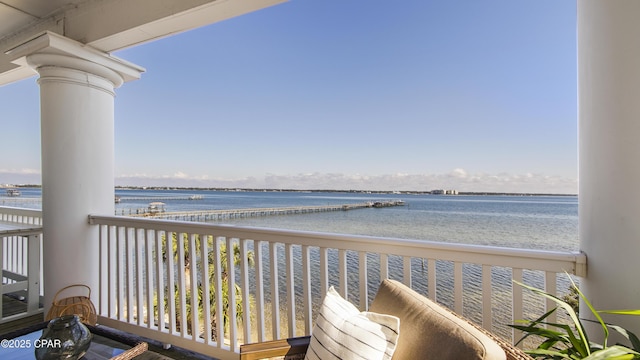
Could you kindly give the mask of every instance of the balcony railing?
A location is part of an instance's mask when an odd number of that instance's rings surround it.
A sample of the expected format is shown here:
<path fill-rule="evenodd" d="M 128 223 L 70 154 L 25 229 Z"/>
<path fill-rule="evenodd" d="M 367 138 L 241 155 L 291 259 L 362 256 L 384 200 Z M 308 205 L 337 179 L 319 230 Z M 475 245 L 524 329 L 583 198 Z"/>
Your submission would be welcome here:
<path fill-rule="evenodd" d="M 581 276 L 586 275 L 586 256 L 581 254 L 441 243 L 434 242 L 241 227 L 108 216 L 91 215 L 90 223 L 100 227 L 100 288 L 98 301 L 99 323 L 224 359 L 236 359 L 240 344 L 306 334 L 310 334 L 315 312 L 327 287 L 334 286 L 345 297 L 365 311 L 372 300 L 381 279 L 394 278 L 471 319 L 487 329 L 513 341 L 516 336 L 507 325 L 518 319 L 539 315 L 550 304 L 513 285 L 514 280 L 540 287 L 551 293 L 562 294 L 568 288 L 566 274 Z"/>
<path fill-rule="evenodd" d="M 15 320 L 42 312 L 41 301 L 41 296 L 43 292 L 42 279 L 42 220 L 41 211 L 37 210 L 5 207 L 0 207 L 0 268 L 2 272 L 0 287 L 0 323 Z"/>

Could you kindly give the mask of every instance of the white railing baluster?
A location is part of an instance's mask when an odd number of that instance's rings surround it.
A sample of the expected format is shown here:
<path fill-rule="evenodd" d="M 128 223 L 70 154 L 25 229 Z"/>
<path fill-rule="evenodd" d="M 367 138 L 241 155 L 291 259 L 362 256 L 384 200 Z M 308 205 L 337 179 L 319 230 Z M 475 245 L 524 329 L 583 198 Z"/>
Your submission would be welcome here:
<path fill-rule="evenodd" d="M 320 259 L 320 282 L 321 286 L 320 291 L 323 294 L 328 290 L 329 286 L 328 263 L 328 249 L 324 247 L 320 247 L 319 251 Z"/>
<path fill-rule="evenodd" d="M 220 348 L 224 346 L 224 338 L 225 332 L 224 325 L 222 281 L 222 271 L 223 271 L 221 263 L 220 239 L 215 235 L 213 238 L 213 244 L 214 260 L 213 258 L 214 274 L 215 301 L 216 307 L 215 324 L 217 346 Z"/>
<path fill-rule="evenodd" d="M 271 280 L 271 294 L 272 316 L 272 333 L 273 339 L 280 339 L 280 320 L 279 305 L 278 266 L 277 243 L 271 241 L 270 246 L 270 258 Z"/>
<path fill-rule="evenodd" d="M 99 292 L 96 294 L 98 298 L 97 309 L 97 313 L 100 315 L 105 315 L 104 305 L 107 304 L 107 295 L 110 293 L 108 287 L 108 257 L 107 236 L 105 233 L 109 231 L 105 225 L 98 225 L 99 240 L 99 244 L 98 246 L 99 250 L 98 263 L 100 275 L 99 276 L 98 288 Z"/>
<path fill-rule="evenodd" d="M 125 246 L 126 268 L 126 283 L 125 285 L 127 297 L 126 306 L 126 317 L 128 322 L 132 323 L 134 318 L 134 292 L 135 288 L 134 281 L 134 272 L 133 268 L 135 232 L 135 228 L 125 228 Z"/>
<path fill-rule="evenodd" d="M 156 280 L 155 297 L 158 309 L 157 311 L 158 327 L 159 331 L 166 331 L 165 304 L 165 279 L 164 275 L 168 273 L 164 266 L 163 252 L 166 246 L 163 249 L 162 242 L 162 238 L 166 237 L 166 233 L 156 229 L 154 233 L 155 249 L 156 249 L 155 254 L 155 270 Z"/>
<path fill-rule="evenodd" d="M 482 265 L 482 315 L 483 313 L 482 322 L 482 327 L 490 331 L 491 330 L 493 314 L 492 313 L 492 304 L 491 300 L 493 291 L 492 290 L 492 267 L 489 265 Z"/>
<path fill-rule="evenodd" d="M 176 233 L 177 250 L 176 248 L 177 264 L 177 282 L 178 292 L 177 294 L 178 302 L 176 311 L 179 311 L 179 317 L 180 321 L 179 326 L 180 327 L 179 331 L 182 337 L 186 337 L 188 335 L 187 322 L 186 280 L 185 267 L 185 252 L 184 241 L 185 233 Z M 173 292 L 173 289 L 169 290 Z"/>
<path fill-rule="evenodd" d="M 412 285 L 412 274 L 411 257 L 407 256 L 403 256 L 403 282 L 406 286 L 411 287 Z"/>
<path fill-rule="evenodd" d="M 243 308 L 243 325 L 244 343 L 252 343 L 251 325 L 252 327 L 250 312 L 246 308 L 248 303 L 250 305 L 250 293 L 249 270 L 249 263 L 248 258 L 249 254 L 247 246 L 247 240 L 241 239 L 240 242 L 240 260 L 242 300 Z"/>
<path fill-rule="evenodd" d="M 146 294 L 145 298 L 146 302 L 146 320 L 147 328 L 153 327 L 155 319 L 154 314 L 154 305 L 153 301 L 154 297 L 153 278 L 154 271 L 153 266 L 153 245 L 155 241 L 153 230 L 145 229 L 145 248 L 146 264 L 145 268 L 146 276 Z"/>
<path fill-rule="evenodd" d="M 360 281 L 359 286 L 359 299 L 360 297 L 359 307 L 362 312 L 368 310 L 368 277 L 367 256 L 367 252 L 359 252 L 359 277 Z"/>
<path fill-rule="evenodd" d="M 38 277 L 40 270 L 40 245 L 41 235 L 28 235 L 28 268 L 26 273 L 28 277 L 28 285 L 27 292 L 28 296 L 27 313 L 32 314 L 36 312 L 39 308 L 39 277 Z"/>
<path fill-rule="evenodd" d="M 117 315 L 119 320 L 125 322 L 125 312 L 124 303 L 126 298 L 125 285 L 125 267 L 127 262 L 126 257 L 126 227 L 118 227 L 116 232 L 117 246 L 116 260 L 117 272 L 117 285 L 118 289 L 117 296 Z M 124 258 L 124 261 L 120 260 Z"/>
<path fill-rule="evenodd" d="M 388 255 L 386 254 L 379 254 L 380 262 L 380 278 L 381 280 L 390 278 L 389 277 L 389 276 Z"/>
<path fill-rule="evenodd" d="M 6 255 L 5 261 L 5 265 L 7 269 L 11 269 L 13 266 L 13 259 L 14 259 L 16 255 L 14 251 L 14 237 L 6 237 L 7 248 L 5 253 Z"/>
<path fill-rule="evenodd" d="M 176 299 L 175 284 L 174 252 L 173 247 L 174 240 L 173 239 L 174 234 L 178 237 L 178 233 L 167 231 L 165 231 L 165 247 L 167 283 L 166 289 L 162 289 L 165 293 L 165 298 L 167 302 L 169 333 L 176 333 L 177 329 Z"/>
<path fill-rule="evenodd" d="M 455 262 L 454 265 L 454 311 L 462 315 L 463 311 L 463 264 L 460 262 Z"/>
<path fill-rule="evenodd" d="M 198 290 L 199 289 L 197 272 L 198 268 L 197 263 L 198 256 L 196 254 L 196 239 L 197 235 L 190 233 L 188 240 L 188 260 L 190 276 L 190 287 L 189 287 L 191 302 L 191 334 L 195 340 L 199 340 L 200 324 L 200 306 L 198 302 L 199 297 Z"/>
<path fill-rule="evenodd" d="M 135 260 L 136 278 L 136 292 L 135 296 L 137 301 L 136 317 L 138 326 L 143 326 L 145 318 L 144 315 L 144 298 L 143 294 L 144 292 L 144 279 L 142 261 L 143 261 L 144 229 L 136 229 L 135 244 L 136 242 L 136 256 Z"/>
<path fill-rule="evenodd" d="M 237 330 L 237 310 L 236 306 L 237 304 L 235 287 L 236 283 L 235 279 L 234 254 L 234 243 L 233 238 L 227 236 L 227 269 L 229 305 L 228 311 L 229 313 L 229 337 L 231 344 L 231 351 L 238 351 Z"/>
<path fill-rule="evenodd" d="M 547 293 L 553 294 L 557 294 L 557 274 L 552 272 L 545 272 L 545 281 L 544 286 Z M 545 302 L 545 311 L 549 311 L 557 305 L 553 300 L 547 298 Z M 551 314 L 548 318 L 547 321 L 551 323 L 557 323 L 557 311 Z"/>
<path fill-rule="evenodd" d="M 520 285 L 513 283 L 512 286 L 512 302 L 513 322 L 523 319 L 523 289 Z M 512 277 L 514 281 L 521 283 L 523 282 L 523 270 L 519 268 L 512 268 Z M 523 334 L 520 330 L 513 329 L 511 343 L 521 338 Z"/>
<path fill-rule="evenodd" d="M 437 301 L 437 282 L 436 263 L 437 263 L 435 259 L 429 258 L 428 261 L 428 285 L 429 293 L 428 297 L 433 301 Z"/>
<path fill-rule="evenodd" d="M 288 331 L 289 337 L 294 337 L 296 333 L 296 317 L 295 294 L 295 282 L 293 258 L 293 248 L 291 244 L 286 244 L 285 247 L 286 277 L 287 299 L 288 315 L 287 313 L 288 321 Z"/>
<path fill-rule="evenodd" d="M 209 264 L 209 253 L 211 250 L 208 243 L 212 236 L 201 234 L 200 251 L 202 258 L 200 264 L 200 273 L 202 278 L 203 304 L 203 316 L 205 340 L 205 344 L 212 345 L 212 331 L 211 300 L 210 291 L 211 287 L 209 273 L 211 264 Z"/>
<path fill-rule="evenodd" d="M 26 245 L 24 239 L 15 237 L 14 240 L 14 246 L 17 251 L 16 258 L 15 256 L 13 270 L 18 273 L 22 274 L 26 274 L 24 266 L 25 247 Z"/>
<path fill-rule="evenodd" d="M 307 335 L 311 333 L 313 316 L 312 311 L 312 298 L 311 281 L 310 252 L 309 246 L 303 245 L 301 251 L 302 262 L 303 290 L 303 304 L 304 302 L 303 313 L 302 312 L 305 328 L 304 330 Z"/>
<path fill-rule="evenodd" d="M 264 282 L 263 255 L 262 242 L 258 241 L 254 241 L 255 263 L 256 285 L 255 283 L 256 291 L 256 322 L 258 337 L 258 341 L 262 342 L 266 340 L 265 331 L 266 325 L 265 327 L 264 304 Z"/>
<path fill-rule="evenodd" d="M 116 301 L 118 293 L 117 283 L 119 262 L 117 256 L 118 252 L 117 239 L 117 234 L 118 230 L 116 226 L 108 226 L 107 230 L 108 234 L 107 244 L 108 248 L 107 258 L 108 266 L 108 287 L 109 291 L 107 295 L 109 300 L 107 309 L 109 317 L 114 318 L 117 314 L 117 303 Z"/>
<path fill-rule="evenodd" d="M 338 252 L 338 258 L 339 270 L 338 268 L 339 276 L 339 290 L 341 295 L 344 299 L 348 299 L 348 284 L 347 280 L 348 276 L 347 261 L 347 251 L 341 248 Z"/>

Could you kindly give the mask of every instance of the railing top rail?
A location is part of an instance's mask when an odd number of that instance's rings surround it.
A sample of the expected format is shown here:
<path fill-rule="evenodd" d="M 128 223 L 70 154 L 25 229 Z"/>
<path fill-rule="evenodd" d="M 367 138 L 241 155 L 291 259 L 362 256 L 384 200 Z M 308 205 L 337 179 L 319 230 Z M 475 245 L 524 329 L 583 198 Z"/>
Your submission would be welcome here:
<path fill-rule="evenodd" d="M 402 256 L 418 257 L 459 262 L 519 268 L 529 268 L 546 271 L 565 272 L 585 277 L 587 259 L 585 253 L 512 248 L 480 245 L 434 242 L 434 241 L 338 234 L 304 231 L 218 225 L 203 223 L 153 219 L 145 219 L 117 216 L 89 215 L 90 224 L 150 229 L 161 231 L 179 232 L 283 243 L 319 247 L 390 254 Z"/>
<path fill-rule="evenodd" d="M 41 217 L 42 215 L 42 211 L 38 209 L 21 208 L 17 207 L 0 206 L 0 213 L 5 214 L 9 214 L 22 216 Z"/>

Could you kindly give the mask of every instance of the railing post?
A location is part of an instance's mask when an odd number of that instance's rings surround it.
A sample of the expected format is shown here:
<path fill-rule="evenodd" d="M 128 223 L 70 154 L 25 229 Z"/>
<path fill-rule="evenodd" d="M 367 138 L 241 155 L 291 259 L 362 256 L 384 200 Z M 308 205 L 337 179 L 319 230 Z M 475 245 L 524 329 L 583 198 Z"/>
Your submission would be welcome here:
<path fill-rule="evenodd" d="M 27 272 L 28 280 L 28 294 L 27 313 L 34 313 L 39 310 L 40 280 L 40 235 L 30 235 L 28 238 L 28 262 L 27 266 L 28 268 Z"/>

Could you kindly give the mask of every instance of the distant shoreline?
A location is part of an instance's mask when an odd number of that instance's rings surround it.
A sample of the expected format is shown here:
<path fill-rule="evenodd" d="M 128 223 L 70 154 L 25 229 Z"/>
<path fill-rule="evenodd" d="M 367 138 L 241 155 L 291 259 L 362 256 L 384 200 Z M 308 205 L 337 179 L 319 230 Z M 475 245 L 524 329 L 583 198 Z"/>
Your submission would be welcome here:
<path fill-rule="evenodd" d="M 318 193 L 322 192 L 335 193 L 375 194 L 413 195 L 424 195 L 431 194 L 431 191 L 415 191 L 407 190 L 403 191 L 365 190 L 346 190 L 324 189 L 280 189 L 258 188 L 221 188 L 213 187 L 209 188 L 203 187 L 175 187 L 153 186 L 146 187 L 142 186 L 116 186 L 115 189 L 126 190 L 189 190 L 212 191 L 247 192 L 307 192 Z M 521 193 L 499 192 L 467 192 L 461 191 L 456 195 L 444 195 L 436 194 L 433 196 L 457 196 L 461 195 L 494 196 L 577 196 L 577 194 L 538 193 Z"/>
<path fill-rule="evenodd" d="M 344 193 L 367 194 L 384 194 L 407 195 L 422 195 L 431 194 L 431 191 L 416 191 L 406 190 L 402 191 L 364 190 L 346 190 L 324 189 L 280 189 L 258 188 L 230 188 L 208 187 L 182 187 L 160 186 L 115 186 L 115 189 L 124 190 L 187 190 L 210 191 L 247 192 L 313 192 Z M 461 195 L 474 196 L 563 196 L 572 197 L 579 196 L 576 194 L 540 193 L 524 193 L 502 192 L 483 192 L 459 191 L 457 195 L 450 195 L 434 194 L 434 196 L 457 196 Z M 22 184 L 20 185 L 13 185 L 10 187 L 19 188 L 41 188 L 41 185 L 31 184 Z"/>

